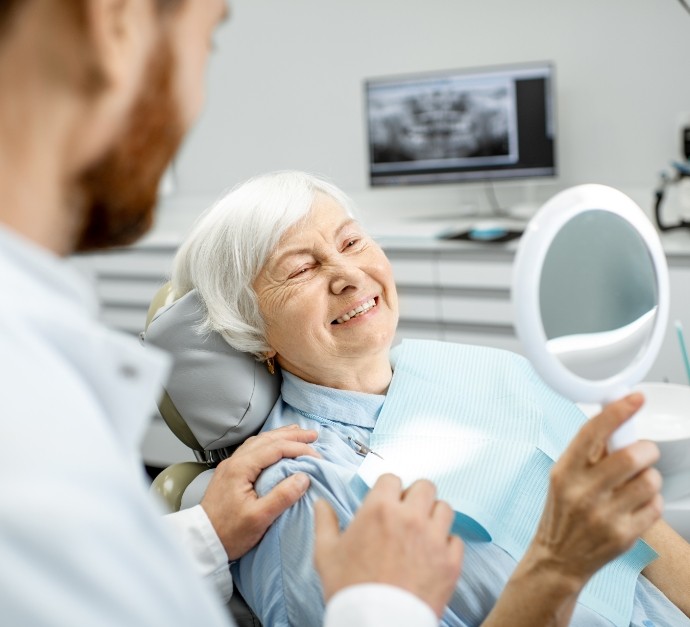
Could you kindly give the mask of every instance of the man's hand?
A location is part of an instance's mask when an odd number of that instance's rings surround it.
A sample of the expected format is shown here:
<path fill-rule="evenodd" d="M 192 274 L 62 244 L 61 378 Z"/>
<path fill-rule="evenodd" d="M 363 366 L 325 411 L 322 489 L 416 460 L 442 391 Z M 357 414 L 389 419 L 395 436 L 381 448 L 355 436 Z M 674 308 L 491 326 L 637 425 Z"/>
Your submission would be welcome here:
<path fill-rule="evenodd" d="M 236 560 L 254 547 L 261 539 L 268 528 L 279 515 L 302 497 L 309 485 L 309 478 L 304 473 L 298 473 L 282 481 L 263 497 L 259 497 L 254 489 L 254 483 L 263 470 L 285 457 L 293 458 L 304 455 L 321 457 L 309 444 L 317 439 L 317 431 L 301 429 L 294 424 L 248 438 L 234 453 L 230 458 L 221 462 L 216 469 L 201 504 L 226 550 L 229 560 Z"/>
<path fill-rule="evenodd" d="M 585 424 L 552 470 L 550 489 L 545 508 L 532 548 L 551 561 L 562 574 L 572 577 L 572 581 L 583 584 L 602 566 L 630 548 L 634 543 L 661 515 L 663 503 L 660 493 L 661 475 L 652 466 L 659 458 L 658 448 L 652 442 L 640 441 L 610 454 L 606 452 L 606 443 L 611 434 L 640 408 L 644 400 L 641 394 L 632 394 L 605 407 L 603 411 Z"/>
<path fill-rule="evenodd" d="M 431 607 L 439 618 L 442 614 L 460 574 L 464 546 L 459 537 L 448 535 L 455 515 L 447 503 L 436 500 L 436 488 L 429 481 L 418 481 L 403 492 L 400 480 L 392 474 L 381 476 L 346 530 L 340 534 L 338 520 L 332 508 L 324 501 L 317 502 L 315 513 L 315 565 L 321 577 L 326 602 L 338 591 L 352 585 L 364 583 L 385 583 L 399 587 L 411 592 Z"/>

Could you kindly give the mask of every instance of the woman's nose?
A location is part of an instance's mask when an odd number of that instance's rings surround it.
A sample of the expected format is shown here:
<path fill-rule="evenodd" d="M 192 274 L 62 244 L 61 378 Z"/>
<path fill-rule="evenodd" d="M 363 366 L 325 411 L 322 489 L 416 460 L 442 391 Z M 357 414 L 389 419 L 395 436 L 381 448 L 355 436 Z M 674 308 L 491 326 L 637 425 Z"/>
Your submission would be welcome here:
<path fill-rule="evenodd" d="M 364 273 L 362 269 L 356 264 L 349 262 L 343 262 L 333 265 L 331 274 L 330 287 L 333 294 L 340 294 L 350 289 L 358 290 L 361 286 Z"/>

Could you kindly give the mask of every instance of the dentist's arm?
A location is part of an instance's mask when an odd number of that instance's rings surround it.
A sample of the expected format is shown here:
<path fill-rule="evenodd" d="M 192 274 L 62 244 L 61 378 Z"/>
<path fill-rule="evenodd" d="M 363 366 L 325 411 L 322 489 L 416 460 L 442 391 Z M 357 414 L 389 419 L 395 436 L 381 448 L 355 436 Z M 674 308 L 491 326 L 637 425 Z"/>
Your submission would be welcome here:
<path fill-rule="evenodd" d="M 633 394 L 604 408 L 601 413 L 586 423 L 552 470 L 549 494 L 537 532 L 526 554 L 517 567 L 493 610 L 483 625 L 500 626 L 508 624 L 516 627 L 536 625 L 555 626 L 568 626 L 579 594 L 589 579 L 604 565 L 630 548 L 661 516 L 662 499 L 659 493 L 661 482 L 660 474 L 651 466 L 660 456 L 657 447 L 650 442 L 641 441 L 610 454 L 606 454 L 606 442 L 615 429 L 622 424 L 639 409 L 643 401 L 641 394 Z"/>
<path fill-rule="evenodd" d="M 305 474 L 297 474 L 284 480 L 265 496 L 259 498 L 254 489 L 254 484 L 261 471 L 284 457 L 295 457 L 303 455 L 319 456 L 309 444 L 317 439 L 317 433 L 292 425 L 257 435 L 248 439 L 230 457 L 219 464 L 214 473 L 200 505 L 166 516 L 167 521 L 175 530 L 178 537 L 192 555 L 198 574 L 212 582 L 222 598 L 227 602 L 232 594 L 233 588 L 228 562 L 237 559 L 256 545 L 275 519 L 286 509 L 298 501 L 308 488 L 309 480 Z"/>

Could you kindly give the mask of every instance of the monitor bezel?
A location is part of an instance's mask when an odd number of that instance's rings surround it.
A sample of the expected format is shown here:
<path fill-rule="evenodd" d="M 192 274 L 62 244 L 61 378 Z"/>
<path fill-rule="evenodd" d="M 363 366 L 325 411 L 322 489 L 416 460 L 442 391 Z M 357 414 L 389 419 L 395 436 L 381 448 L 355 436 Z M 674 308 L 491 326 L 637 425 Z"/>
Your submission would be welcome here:
<path fill-rule="evenodd" d="M 368 77 L 363 80 L 363 104 L 365 128 L 367 174 L 369 186 L 373 188 L 387 188 L 430 185 L 465 184 L 500 181 L 554 178 L 559 175 L 558 142 L 558 126 L 555 79 L 556 72 L 555 63 L 550 60 L 543 60 L 424 71 Z M 448 172 L 421 173 L 408 176 L 404 175 L 389 175 L 386 179 L 398 179 L 395 181 L 385 180 L 381 177 L 375 177 L 373 171 L 371 118 L 369 114 L 368 93 L 371 85 L 393 84 L 448 77 L 467 76 L 487 74 L 515 74 L 521 71 L 529 72 L 542 69 L 547 75 L 546 93 L 549 101 L 546 108 L 547 119 L 551 118 L 552 138 L 552 166 L 532 167 L 526 170 L 511 169 L 459 170 Z"/>

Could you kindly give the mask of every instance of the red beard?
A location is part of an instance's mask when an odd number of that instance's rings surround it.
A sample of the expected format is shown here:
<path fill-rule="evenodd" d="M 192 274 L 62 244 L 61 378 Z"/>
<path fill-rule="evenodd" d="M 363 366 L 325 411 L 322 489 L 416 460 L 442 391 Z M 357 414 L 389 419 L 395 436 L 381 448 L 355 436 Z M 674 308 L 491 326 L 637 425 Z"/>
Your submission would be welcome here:
<path fill-rule="evenodd" d="M 80 252 L 130 244 L 138 239 L 152 226 L 159 182 L 164 172 L 178 148 L 183 136 L 172 83 L 174 61 L 170 45 L 164 40 L 152 58 L 142 85 L 142 92 L 132 109 L 126 128 L 112 148 L 79 178 L 77 193 L 81 207 L 82 223 L 77 235 L 75 249 Z"/>

